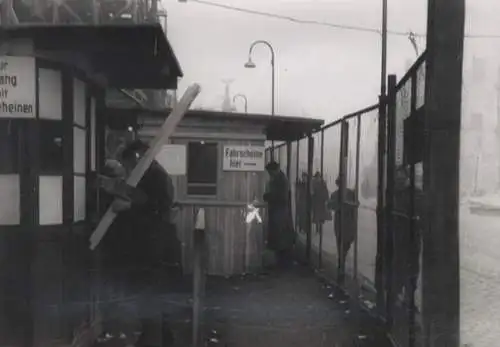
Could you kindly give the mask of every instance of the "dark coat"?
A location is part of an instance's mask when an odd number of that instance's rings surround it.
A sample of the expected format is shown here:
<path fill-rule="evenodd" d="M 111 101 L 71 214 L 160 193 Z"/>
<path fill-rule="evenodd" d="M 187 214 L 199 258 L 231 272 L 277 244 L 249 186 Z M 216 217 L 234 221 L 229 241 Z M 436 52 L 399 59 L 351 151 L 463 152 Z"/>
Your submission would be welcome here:
<path fill-rule="evenodd" d="M 340 193 L 338 189 L 332 193 L 328 202 L 328 208 L 334 211 L 334 227 L 337 240 L 337 245 L 339 245 L 340 236 L 340 232 L 342 229 L 342 237 L 344 252 L 346 255 L 354 240 L 357 224 L 357 208 L 354 204 L 356 201 L 356 195 L 353 189 L 346 189 L 346 201 L 352 202 L 349 204 L 344 204 L 344 215 L 345 220 L 341 222 L 341 213 L 339 195 Z"/>
<path fill-rule="evenodd" d="M 395 190 L 393 219 L 394 227 L 393 231 L 394 259 L 394 289 L 396 294 L 401 292 L 407 278 L 412 278 L 415 280 L 420 270 L 418 259 L 421 249 L 421 233 L 422 227 L 421 222 L 423 203 L 423 193 L 417 189 L 414 194 L 415 199 L 414 202 L 415 211 L 414 218 L 414 241 L 416 242 L 411 243 L 410 227 L 411 215 L 410 197 L 411 192 L 410 187 Z"/>
<path fill-rule="evenodd" d="M 329 194 L 326 182 L 322 178 L 315 177 L 312 182 L 312 222 L 316 224 L 322 224 L 326 221 L 332 219 L 331 212 L 327 207 L 327 205 L 329 198 Z"/>
<path fill-rule="evenodd" d="M 120 263 L 126 262 L 136 264 L 150 265 L 154 258 L 167 258 L 172 262 L 180 262 L 181 254 L 180 243 L 177 237 L 175 227 L 169 223 L 170 212 L 173 205 L 174 189 L 171 178 L 161 165 L 154 161 L 144 175 L 136 188 L 132 188 L 127 194 L 133 199 L 131 209 L 120 212 L 111 226 L 112 230 L 108 232 L 103 240 Z M 147 197 L 142 200 L 142 196 Z"/>
<path fill-rule="evenodd" d="M 268 225 L 267 236 L 268 248 L 275 251 L 281 251 L 290 249 L 293 247 L 295 240 L 295 235 L 291 213 L 291 194 L 288 181 L 284 173 L 280 172 L 271 178 L 268 185 L 268 190 L 264 195 L 264 201 L 268 203 Z"/>
<path fill-rule="evenodd" d="M 298 229 L 301 231 L 307 230 L 307 203 L 306 205 L 308 189 L 307 188 L 307 184 L 304 180 L 299 180 L 296 185 L 296 217 Z"/>

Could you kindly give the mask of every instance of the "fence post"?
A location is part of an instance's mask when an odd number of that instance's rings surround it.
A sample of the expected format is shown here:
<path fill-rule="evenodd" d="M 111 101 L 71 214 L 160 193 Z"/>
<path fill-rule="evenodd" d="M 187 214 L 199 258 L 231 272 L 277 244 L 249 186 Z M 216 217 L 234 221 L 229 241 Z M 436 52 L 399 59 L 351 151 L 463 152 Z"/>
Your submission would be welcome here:
<path fill-rule="evenodd" d="M 311 259 L 311 255 L 312 237 L 311 233 L 312 225 L 312 198 L 311 193 L 312 189 L 312 179 L 314 148 L 314 139 L 310 133 L 308 136 L 308 147 L 307 170 L 307 183 L 306 206 L 307 210 L 306 219 L 307 226 L 306 233 L 306 264 L 309 264 Z"/>
<path fill-rule="evenodd" d="M 385 249 L 384 245 L 386 221 L 384 217 L 385 215 L 386 201 L 385 203 L 386 165 L 387 137 L 387 99 L 385 95 L 381 95 L 379 99 L 378 140 L 378 154 L 377 163 L 378 175 L 377 179 L 378 183 L 377 192 L 377 244 L 375 277 L 376 299 L 376 304 L 378 315 L 382 317 L 384 312 L 385 304 L 384 274 L 386 270 L 384 266 L 384 255 Z"/>
<path fill-rule="evenodd" d="M 338 283 L 340 286 L 344 286 L 345 274 L 345 262 L 346 258 L 344 246 L 344 236 L 345 212 L 346 174 L 348 154 L 349 123 L 344 119 L 341 123 L 341 141 L 339 161 L 339 190 L 340 194 L 338 196 L 339 200 L 340 216 L 338 235 L 337 239 L 339 252 L 338 271 Z"/>
<path fill-rule="evenodd" d="M 204 208 L 200 208 L 196 216 L 194 235 L 193 239 L 194 257 L 193 280 L 193 332 L 192 339 L 193 347 L 202 347 L 202 332 L 203 318 L 206 274 L 205 273 L 205 261 L 204 257 L 205 249 L 205 212 Z"/>
<path fill-rule="evenodd" d="M 356 117 L 357 121 L 356 146 L 356 156 L 355 161 L 356 165 L 355 176 L 355 192 L 356 214 L 356 219 L 355 223 L 356 227 L 354 237 L 354 248 L 353 252 L 354 254 L 354 266 L 353 273 L 354 281 L 355 307 L 355 317 L 358 323 L 359 321 L 360 289 L 360 285 L 358 275 L 358 234 L 359 226 L 358 228 L 359 202 L 359 191 L 360 161 L 361 128 L 361 121 L 362 123 L 361 113 Z"/>
<path fill-rule="evenodd" d="M 320 161 L 320 167 L 321 179 L 324 183 L 324 134 L 324 130 L 321 130 L 321 134 Z M 323 236 L 323 223 L 322 223 L 320 224 L 319 225 L 319 248 L 318 253 L 319 251 L 318 268 L 321 269 L 322 267 L 322 258 Z"/>
<path fill-rule="evenodd" d="M 295 166 L 296 170 L 295 187 L 295 198 L 294 196 L 295 202 L 295 219 L 294 224 L 296 233 L 300 232 L 299 231 L 299 226 L 300 228 L 298 221 L 300 217 L 299 216 L 299 212 L 297 207 L 298 200 L 297 202 L 296 196 L 297 198 L 297 188 L 300 178 L 301 173 L 299 171 L 300 148 L 300 140 L 296 140 L 296 157 Z M 298 237 L 297 235 L 296 238 Z"/>
<path fill-rule="evenodd" d="M 384 247 L 384 279 L 385 277 L 384 285 L 386 292 L 386 321 L 389 328 L 392 326 L 392 318 L 394 300 L 393 295 L 393 257 L 394 245 L 393 240 L 394 226 L 393 219 L 394 197 L 395 170 L 396 162 L 396 75 L 389 75 L 388 80 L 388 110 L 387 125 L 388 129 L 387 144 L 387 177 L 385 197 L 386 205 L 384 220 L 385 218 Z"/>
<path fill-rule="evenodd" d="M 288 141 L 286 144 L 286 150 L 287 166 L 287 170 L 286 174 L 289 181 L 290 182 L 291 173 L 292 171 L 291 160 L 292 142 Z"/>

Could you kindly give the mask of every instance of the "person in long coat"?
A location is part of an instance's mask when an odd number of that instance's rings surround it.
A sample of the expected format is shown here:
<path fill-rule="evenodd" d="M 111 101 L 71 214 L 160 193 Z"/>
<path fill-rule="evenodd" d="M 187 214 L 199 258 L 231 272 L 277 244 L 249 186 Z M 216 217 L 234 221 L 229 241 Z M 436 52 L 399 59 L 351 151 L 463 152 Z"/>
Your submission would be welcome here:
<path fill-rule="evenodd" d="M 336 237 L 337 248 L 339 257 L 339 279 L 342 281 L 345 275 L 345 264 L 348 253 L 354 241 L 356 233 L 358 213 L 357 208 L 355 205 L 357 202 L 354 190 L 346 188 L 345 200 L 351 202 L 348 204 L 344 204 L 344 212 L 342 216 L 345 220 L 341 220 L 341 208 L 342 202 L 340 199 L 340 177 L 338 177 L 335 182 L 338 188 L 332 193 L 328 202 L 328 208 L 334 211 L 334 229 Z"/>
<path fill-rule="evenodd" d="M 421 249 L 421 241 L 423 194 L 422 190 L 415 187 L 413 195 L 414 197 L 414 216 L 411 215 L 411 194 L 412 196 L 408 167 L 402 166 L 396 169 L 395 189 L 393 219 L 394 224 L 393 233 L 393 281 L 393 300 L 404 293 L 407 297 L 414 294 L 416 286 L 420 270 L 419 265 L 419 257 Z M 410 222 L 412 218 L 414 221 L 413 233 L 414 231 L 413 243 L 411 242 L 410 227 Z M 405 290 L 406 283 L 411 283 L 411 287 L 409 291 Z M 410 282 L 406 281 L 410 278 Z"/>
<path fill-rule="evenodd" d="M 296 213 L 297 227 L 299 232 L 306 232 L 307 228 L 307 196 L 308 192 L 307 183 L 307 173 L 303 172 L 301 178 L 299 178 L 296 184 Z"/>
<path fill-rule="evenodd" d="M 316 172 L 313 178 L 312 183 L 312 222 L 316 227 L 316 232 L 318 232 L 321 226 L 328 220 L 332 220 L 331 211 L 327 208 L 327 204 L 329 199 L 329 194 L 326 182 L 324 180 L 321 176 L 321 172 Z"/>
<path fill-rule="evenodd" d="M 159 270 L 166 267 L 166 277 L 176 277 L 182 274 L 181 259 L 181 245 L 177 237 L 175 226 L 171 222 L 170 215 L 174 206 L 174 189 L 171 178 L 163 167 L 158 162 L 153 161 L 135 189 L 122 184 L 119 195 L 115 195 L 119 198 L 113 202 L 112 208 L 118 215 L 112 226 L 113 231 L 106 234 L 104 241 L 113 241 L 120 250 L 120 256 L 127 267 L 136 269 L 134 275 L 135 281 L 144 282 L 146 273 L 153 273 L 144 269 Z M 148 148 L 146 144 L 140 141 L 134 141 L 125 148 L 121 154 L 121 162 L 128 176 Z"/>
<path fill-rule="evenodd" d="M 289 265 L 291 258 L 291 253 L 293 249 L 295 241 L 295 235 L 291 213 L 291 195 L 289 183 L 287 177 L 280 169 L 279 164 L 273 161 L 266 165 L 266 169 L 270 177 L 268 188 L 264 195 L 264 200 L 268 205 L 268 219 L 267 242 L 267 247 L 271 250 L 276 252 L 277 260 L 279 265 L 285 266 Z"/>

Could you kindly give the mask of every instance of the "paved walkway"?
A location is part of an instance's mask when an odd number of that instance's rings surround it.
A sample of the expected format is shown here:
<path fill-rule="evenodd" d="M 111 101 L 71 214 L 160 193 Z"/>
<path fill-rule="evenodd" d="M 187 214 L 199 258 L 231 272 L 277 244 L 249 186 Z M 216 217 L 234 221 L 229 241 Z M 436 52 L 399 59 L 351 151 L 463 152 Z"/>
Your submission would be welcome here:
<path fill-rule="evenodd" d="M 220 335 L 219 343 L 213 346 L 242 347 L 291 347 L 295 346 L 314 347 L 389 346 L 387 341 L 376 339 L 375 331 L 363 316 L 356 322 L 346 299 L 339 294 L 334 294 L 331 287 L 323 283 L 307 268 L 297 265 L 285 272 L 275 272 L 265 275 L 238 276 L 233 278 L 208 278 L 205 317 L 207 335 L 214 329 Z M 159 323 L 160 312 L 164 314 L 176 339 L 175 346 L 190 346 L 191 332 L 191 297 L 189 291 L 166 294 L 156 289 L 156 293 L 150 292 L 142 297 L 115 305 L 115 317 L 121 321 L 140 316 L 149 318 Z"/>
<path fill-rule="evenodd" d="M 347 300 L 339 295 L 332 295 L 332 288 L 320 282 L 310 270 L 296 265 L 291 271 L 283 273 L 273 273 L 269 275 L 239 277 L 226 280 L 213 280 L 209 282 L 206 301 L 207 307 L 206 316 L 207 328 L 216 330 L 220 333 L 222 342 L 221 346 L 236 347 L 258 346 L 281 347 L 305 346 L 312 347 L 388 346 L 386 342 L 375 336 L 373 328 L 366 324 L 366 317 L 360 317 L 361 324 L 355 324 L 353 315 L 348 306 Z"/>

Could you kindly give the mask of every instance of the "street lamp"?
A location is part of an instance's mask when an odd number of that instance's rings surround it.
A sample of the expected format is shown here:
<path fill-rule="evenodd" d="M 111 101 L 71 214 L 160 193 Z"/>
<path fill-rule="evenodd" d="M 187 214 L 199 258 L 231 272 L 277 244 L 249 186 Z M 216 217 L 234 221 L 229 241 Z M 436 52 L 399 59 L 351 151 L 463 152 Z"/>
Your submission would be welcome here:
<path fill-rule="evenodd" d="M 233 104 L 237 98 L 240 97 L 244 100 L 244 107 L 245 113 L 248 113 L 247 108 L 248 103 L 247 98 L 245 95 L 240 93 L 241 94 L 238 94 L 234 95 L 233 100 Z"/>
<path fill-rule="evenodd" d="M 419 49 L 416 40 L 416 36 L 411 30 L 408 35 L 408 38 L 416 54 L 417 58 L 419 57 Z"/>
<path fill-rule="evenodd" d="M 268 47 L 271 53 L 271 66 L 272 70 L 271 83 L 271 115 L 274 116 L 275 114 L 275 54 L 274 50 L 272 46 L 268 41 L 262 40 L 255 40 L 251 45 L 249 49 L 248 57 L 248 61 L 244 65 L 245 68 L 255 68 L 256 64 L 252 60 L 252 54 L 253 50 L 256 45 L 260 44 L 264 45 Z M 272 140 L 271 155 L 271 159 L 273 159 L 274 153 L 274 140 Z"/>

